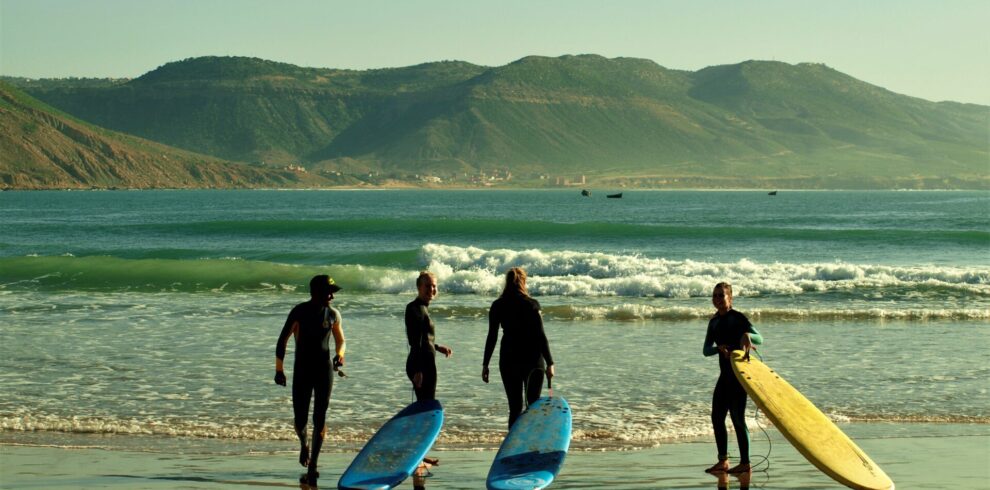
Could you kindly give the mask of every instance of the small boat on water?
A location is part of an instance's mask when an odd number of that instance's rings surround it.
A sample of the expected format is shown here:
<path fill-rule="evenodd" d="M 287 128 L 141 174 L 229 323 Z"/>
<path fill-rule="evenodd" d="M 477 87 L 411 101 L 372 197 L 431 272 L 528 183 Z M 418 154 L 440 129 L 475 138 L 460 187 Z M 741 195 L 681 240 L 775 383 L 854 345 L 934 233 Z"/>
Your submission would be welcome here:
<path fill-rule="evenodd" d="M 589 190 L 585 189 L 584 188 L 581 192 L 581 195 L 586 197 L 590 197 L 591 196 L 591 192 Z"/>
<path fill-rule="evenodd" d="M 605 197 L 612 199 L 622 198 L 623 194 L 622 193 L 619 193 L 615 194 L 610 194 Z"/>
<path fill-rule="evenodd" d="M 767 194 L 771 196 L 775 196 L 777 195 L 777 191 L 772 191 Z"/>

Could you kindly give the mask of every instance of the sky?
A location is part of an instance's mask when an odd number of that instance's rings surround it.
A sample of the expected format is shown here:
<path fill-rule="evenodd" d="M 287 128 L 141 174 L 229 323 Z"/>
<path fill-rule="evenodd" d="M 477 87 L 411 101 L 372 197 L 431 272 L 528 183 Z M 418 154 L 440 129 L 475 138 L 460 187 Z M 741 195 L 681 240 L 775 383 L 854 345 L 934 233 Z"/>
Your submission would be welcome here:
<path fill-rule="evenodd" d="M 0 75 L 31 77 L 136 77 L 172 61 L 201 56 L 249 56 L 310 67 L 354 69 L 397 67 L 442 60 L 460 60 L 484 66 L 500 66 L 529 55 L 599 54 L 608 57 L 646 58 L 671 69 L 697 70 L 707 66 L 738 63 L 749 59 L 823 63 L 848 75 L 895 92 L 934 101 L 948 100 L 990 105 L 990 0 L 733 0 L 624 0 L 598 1 L 576 0 L 365 0 L 361 1 L 191 0 L 0 0 Z"/>

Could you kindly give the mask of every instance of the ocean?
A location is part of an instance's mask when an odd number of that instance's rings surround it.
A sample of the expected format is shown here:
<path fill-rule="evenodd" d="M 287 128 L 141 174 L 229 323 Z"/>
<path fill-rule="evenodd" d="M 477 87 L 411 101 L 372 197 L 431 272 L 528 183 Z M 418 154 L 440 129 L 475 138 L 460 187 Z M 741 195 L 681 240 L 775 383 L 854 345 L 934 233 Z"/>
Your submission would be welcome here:
<path fill-rule="evenodd" d="M 774 197 L 758 191 L 626 191 L 621 200 L 572 190 L 105 191 L 0 192 L 0 443 L 212 454 L 295 450 L 289 390 L 272 383 L 275 341 L 290 307 L 308 299 L 306 284 L 314 274 L 329 273 L 343 289 L 336 297 L 348 343 L 346 377 L 337 381 L 331 402 L 327 451 L 355 451 L 389 417 L 413 399 L 404 371 L 406 348 L 402 315 L 420 269 L 436 273 L 440 292 L 429 309 L 437 325 L 437 341 L 455 349 L 452 358 L 438 360 L 439 396 L 448 414 L 438 447 L 459 450 L 494 449 L 504 435 L 508 409 L 497 372 L 486 386 L 480 376 L 489 304 L 498 296 L 507 267 L 522 266 L 530 273 L 530 292 L 540 301 L 557 368 L 554 389 L 573 406 L 575 450 L 623 450 L 710 439 L 709 406 L 719 366 L 701 354 L 713 284 L 728 280 L 735 288 L 734 308 L 747 314 L 764 336 L 761 357 L 839 424 L 961 424 L 985 433 L 990 416 L 990 193 L 959 191 L 782 191 Z M 765 424 L 750 405 L 751 424 Z"/>

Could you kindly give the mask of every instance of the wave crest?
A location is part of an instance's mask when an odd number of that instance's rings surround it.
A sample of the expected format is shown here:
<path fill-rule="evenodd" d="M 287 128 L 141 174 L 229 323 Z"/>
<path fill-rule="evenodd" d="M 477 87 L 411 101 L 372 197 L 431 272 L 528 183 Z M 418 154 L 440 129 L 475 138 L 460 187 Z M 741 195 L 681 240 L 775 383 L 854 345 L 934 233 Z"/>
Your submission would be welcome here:
<path fill-rule="evenodd" d="M 843 292 L 861 288 L 914 290 L 921 292 L 932 290 L 948 290 L 990 298 L 990 270 L 976 267 L 904 266 L 869 265 L 845 263 L 758 263 L 745 259 L 734 262 L 707 262 L 588 252 L 497 249 L 493 250 L 428 243 L 421 250 L 421 261 L 440 278 L 442 289 L 455 293 L 496 294 L 502 286 L 502 273 L 512 267 L 524 267 L 530 275 L 528 285 L 532 294 L 547 296 L 600 296 L 685 298 L 707 296 L 716 282 L 727 281 L 733 284 L 736 296 L 789 295 L 811 292 Z"/>
<path fill-rule="evenodd" d="M 524 267 L 529 274 L 528 289 L 537 296 L 590 297 L 655 297 L 678 298 L 707 297 L 715 283 L 726 280 L 734 285 L 735 296 L 781 296 L 816 293 L 868 295 L 872 301 L 882 301 L 888 296 L 959 300 L 990 298 L 990 267 L 902 266 L 844 263 L 760 263 L 746 259 L 730 262 L 680 260 L 598 252 L 493 249 L 427 243 L 419 251 L 418 267 L 358 264 L 298 265 L 236 259 L 127 259 L 112 257 L 37 256 L 0 258 L 0 289 L 134 291 L 227 292 L 234 291 L 289 292 L 304 288 L 312 274 L 330 273 L 348 292 L 401 293 L 413 291 L 417 268 L 429 269 L 438 276 L 441 290 L 449 294 L 497 295 L 503 285 L 503 272 L 512 267 Z"/>

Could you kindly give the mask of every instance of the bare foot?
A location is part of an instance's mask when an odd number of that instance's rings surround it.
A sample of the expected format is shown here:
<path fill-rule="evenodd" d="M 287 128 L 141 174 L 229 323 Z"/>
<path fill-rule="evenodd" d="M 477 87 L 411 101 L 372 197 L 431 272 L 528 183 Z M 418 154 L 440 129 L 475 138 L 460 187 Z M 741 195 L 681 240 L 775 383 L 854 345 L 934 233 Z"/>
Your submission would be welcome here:
<path fill-rule="evenodd" d="M 712 473 L 725 472 L 729 470 L 728 460 L 723 460 L 710 467 L 705 470 L 706 473 Z"/>
<path fill-rule="evenodd" d="M 727 470 L 728 473 L 732 474 L 751 473 L 751 463 L 741 463 Z"/>
<path fill-rule="evenodd" d="M 301 466 L 308 467 L 310 460 L 310 451 L 308 446 L 302 445 L 299 456 L 299 462 Z"/>
<path fill-rule="evenodd" d="M 301 475 L 299 480 L 301 484 L 306 485 L 313 488 L 317 488 L 317 481 L 319 477 L 319 472 L 313 471 L 309 471 L 306 473 Z"/>

